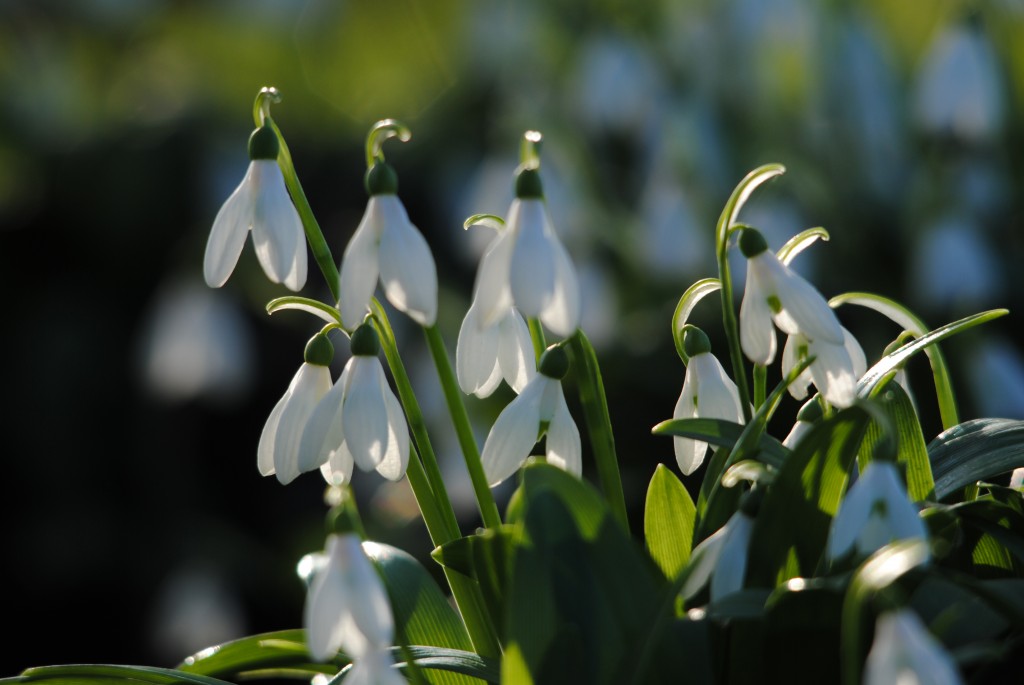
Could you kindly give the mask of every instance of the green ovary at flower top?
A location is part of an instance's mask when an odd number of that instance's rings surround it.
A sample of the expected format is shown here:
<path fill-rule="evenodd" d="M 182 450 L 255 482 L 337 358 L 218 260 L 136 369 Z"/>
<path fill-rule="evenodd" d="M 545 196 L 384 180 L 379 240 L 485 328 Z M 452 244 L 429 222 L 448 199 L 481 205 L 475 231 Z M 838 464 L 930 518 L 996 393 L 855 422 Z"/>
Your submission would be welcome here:
<path fill-rule="evenodd" d="M 481 455 L 481 459 L 488 483 L 493 487 L 515 473 L 529 456 L 542 431 L 546 432 L 546 457 L 548 462 L 579 477 L 582 472 L 582 451 L 580 435 L 567 406 L 561 382 L 568 368 L 567 354 L 559 346 L 551 346 L 541 357 L 538 373 L 527 383 L 522 392 L 505 407 L 490 430 Z"/>
<path fill-rule="evenodd" d="M 756 364 L 766 366 L 774 360 L 776 352 L 776 339 L 772 322 L 787 334 L 803 334 L 808 340 L 840 346 L 844 343 L 842 329 L 834 313 L 820 293 L 809 283 L 783 263 L 769 250 L 763 237 L 756 229 L 745 228 L 740 237 L 740 248 L 747 260 L 747 278 L 740 313 L 740 335 L 742 348 L 747 357 Z"/>
<path fill-rule="evenodd" d="M 305 238 L 300 217 L 287 191 L 281 169 L 277 161 L 279 146 L 275 131 L 268 124 L 253 131 L 249 144 L 250 165 L 242 181 L 219 210 L 210 233 L 204 257 L 204 279 L 210 287 L 220 287 L 228 280 L 236 265 L 247 236 L 251 231 L 256 254 L 267 277 L 274 283 L 284 283 L 290 290 L 297 291 L 304 286 L 307 275 L 307 258 Z"/>
<path fill-rule="evenodd" d="M 474 291 L 473 306 L 478 308 L 478 325 L 482 328 L 490 326 L 507 315 L 507 308 L 514 305 L 527 319 L 538 319 L 556 334 L 567 337 L 574 333 L 579 324 L 581 302 L 577 274 L 568 253 L 553 229 L 543 197 L 539 171 L 534 168 L 521 168 L 516 179 L 516 196 L 508 212 L 508 224 L 486 251 L 479 265 Z"/>
<path fill-rule="evenodd" d="M 409 219 L 404 206 L 397 195 L 397 176 L 392 168 L 379 158 L 367 172 L 366 187 L 370 196 L 363 218 L 345 249 L 340 268 L 340 297 L 338 305 L 344 325 L 349 329 L 358 326 L 369 311 L 369 304 L 379 279 L 389 302 L 423 326 L 431 326 L 436 322 L 438 283 L 435 263 L 427 242 Z"/>

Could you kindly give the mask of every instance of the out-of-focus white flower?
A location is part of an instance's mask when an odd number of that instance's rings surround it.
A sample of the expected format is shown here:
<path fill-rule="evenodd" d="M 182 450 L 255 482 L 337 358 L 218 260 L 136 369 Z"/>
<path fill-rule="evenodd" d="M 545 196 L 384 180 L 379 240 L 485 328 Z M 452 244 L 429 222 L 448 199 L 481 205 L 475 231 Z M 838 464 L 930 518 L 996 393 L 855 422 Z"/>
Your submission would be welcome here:
<path fill-rule="evenodd" d="M 860 477 L 848 490 L 832 523 L 828 546 L 828 556 L 834 560 L 844 557 L 850 550 L 855 550 L 858 556 L 867 556 L 893 541 L 908 539 L 927 539 L 927 530 L 914 505 L 909 499 L 896 466 L 889 462 L 876 460 L 869 463 Z"/>
<path fill-rule="evenodd" d="M 376 669 L 372 655 L 386 649 L 391 643 L 394 631 L 394 621 L 389 600 L 381 578 L 363 549 L 359 537 L 353 533 L 329 535 L 326 545 L 326 563 L 314 576 L 307 598 L 304 615 L 304 621 L 308 649 L 315 660 L 324 661 L 333 657 L 340 648 L 357 660 L 365 656 L 369 658 L 365 670 Z"/>
<path fill-rule="evenodd" d="M 284 283 L 290 290 L 299 291 L 305 283 L 307 275 L 307 257 L 302 222 L 288 194 L 282 173 L 277 161 L 279 146 L 276 134 L 268 124 L 254 130 L 249 142 L 250 165 L 241 183 L 225 202 L 216 216 L 207 244 L 204 259 L 204 277 L 209 287 L 220 287 L 228 280 L 240 256 L 246 237 L 251 230 L 255 251 L 266 275 L 274 283 Z"/>
<path fill-rule="evenodd" d="M 340 298 L 338 304 L 344 326 L 354 328 L 361 323 L 366 314 L 379 277 L 386 297 L 391 304 L 423 326 L 431 326 L 436 322 L 438 288 L 435 262 L 426 240 L 410 221 L 403 205 L 397 196 L 397 174 L 385 163 L 379 160 L 367 174 L 367 187 L 370 197 L 362 220 L 345 249 L 340 268 Z"/>
<path fill-rule="evenodd" d="M 956 685 L 963 682 L 953 660 L 943 647 L 928 631 L 916 614 L 910 608 L 881 614 L 876 623 L 874 640 L 865 664 L 864 685 Z"/>
<path fill-rule="evenodd" d="M 820 405 L 816 398 L 812 398 L 802 406 L 797 416 L 797 420 L 791 430 L 782 443 L 786 447 L 790 449 L 795 449 L 797 445 L 822 416 L 822 410 Z"/>
<path fill-rule="evenodd" d="M 407 685 L 408 681 L 400 675 L 394 667 L 394 661 L 390 651 L 386 649 L 371 649 L 366 652 L 355 657 L 352 663 L 352 667 L 345 675 L 344 684 L 349 685 Z"/>
<path fill-rule="evenodd" d="M 980 32 L 968 26 L 956 25 L 940 34 L 926 57 L 919 73 L 915 91 L 914 109 L 919 125 L 926 131 L 937 133 L 948 133 L 970 141 L 989 139 L 996 134 L 1002 125 L 1005 104 L 996 55 L 986 37 Z"/>
<path fill-rule="evenodd" d="M 783 263 L 767 247 L 767 243 L 757 230 L 743 229 L 740 239 L 741 250 L 747 259 L 747 276 L 744 295 L 740 311 L 740 334 L 742 348 L 747 357 L 756 364 L 767 365 L 773 361 L 776 353 L 776 339 L 772 322 L 788 335 L 802 333 L 808 341 L 824 341 L 841 347 L 844 342 L 842 329 L 834 313 L 820 293 L 809 283 Z"/>
<path fill-rule="evenodd" d="M 673 419 L 704 418 L 714 418 L 743 423 L 743 411 L 737 388 L 717 359 L 710 353 L 710 343 L 706 335 L 697 328 L 688 327 L 684 335 L 684 347 L 689 360 L 681 393 L 676 403 L 673 415 Z M 684 437 L 673 437 L 674 450 L 680 470 L 685 476 L 693 473 L 703 462 L 708 446 L 706 442 Z"/>
<path fill-rule="evenodd" d="M 812 383 L 832 406 L 843 408 L 851 406 L 856 396 L 856 385 L 858 380 L 867 371 L 866 358 L 863 350 L 853 335 L 843 327 L 843 345 L 834 345 L 820 340 L 816 341 L 809 340 L 802 332 L 789 336 L 783 351 L 782 374 L 787 376 L 802 358 L 813 356 L 814 360 L 787 389 L 796 400 L 804 399 L 808 393 L 808 386 Z"/>
<path fill-rule="evenodd" d="M 479 320 L 479 310 L 475 302 L 467 312 L 460 329 L 456 352 L 456 367 L 458 380 L 463 392 L 483 398 L 492 394 L 503 378 L 518 394 L 535 374 L 535 361 L 529 329 L 522 317 L 514 307 L 509 307 L 501 318 L 489 326 L 482 326 Z"/>
<path fill-rule="evenodd" d="M 1017 345 L 999 336 L 992 336 L 976 343 L 975 352 L 967 357 L 969 368 L 968 381 L 975 404 L 980 416 L 999 416 L 1009 418 L 1024 419 L 1024 361 Z"/>
<path fill-rule="evenodd" d="M 1013 470 L 1010 480 L 1009 487 L 1014 488 L 1020 488 L 1024 487 L 1024 467 Z"/>
<path fill-rule="evenodd" d="M 956 213 L 941 217 L 920 234 L 912 251 L 911 284 L 915 298 L 931 308 L 940 309 L 968 310 L 987 305 L 997 298 L 1004 286 L 1001 262 L 981 228 L 976 222 L 962 214 Z"/>
<path fill-rule="evenodd" d="M 307 422 L 317 404 L 327 393 L 331 386 L 329 364 L 333 356 L 333 348 L 324 334 L 318 334 L 307 344 L 304 362 L 294 377 L 286 392 L 273 409 L 263 429 L 258 446 L 258 468 L 263 476 L 275 475 L 282 484 L 289 483 L 305 470 L 300 466 L 299 451 L 300 441 Z"/>
<path fill-rule="evenodd" d="M 527 383 L 522 392 L 505 407 L 490 430 L 481 455 L 482 464 L 489 484 L 494 487 L 516 472 L 530 455 L 530 451 L 541 435 L 546 432 L 546 457 L 548 462 L 579 477 L 582 472 L 581 442 L 579 432 L 568 409 L 560 381 L 568 369 L 568 357 L 560 347 L 552 346 L 541 357 L 538 373 Z"/>
<path fill-rule="evenodd" d="M 364 324 L 354 331 L 352 337 L 352 355 L 338 380 L 322 398 L 309 415 L 298 448 L 298 468 L 303 472 L 320 467 L 326 482 L 338 485 L 349 482 L 354 464 L 364 471 L 375 470 L 389 480 L 400 480 L 405 474 L 408 463 L 410 447 L 407 424 L 400 404 L 388 385 L 379 358 L 379 342 L 371 324 Z"/>
<path fill-rule="evenodd" d="M 507 226 L 484 254 L 479 267 L 474 292 L 474 302 L 479 308 L 478 319 L 482 327 L 490 326 L 504 316 L 508 307 L 514 305 L 526 318 L 536 318 L 558 335 L 568 336 L 574 333 L 579 323 L 581 306 L 579 285 L 575 269 L 567 252 L 555 233 L 547 213 L 539 175 L 536 169 L 524 169 L 519 172 L 516 183 L 516 198 L 510 207 Z"/>
<path fill-rule="evenodd" d="M 683 586 L 681 593 L 687 599 L 696 594 L 711 579 L 711 600 L 716 601 L 741 589 L 745 575 L 749 544 L 755 520 L 741 509 L 736 512 L 723 527 L 704 540 L 692 551 L 690 563 L 695 566 Z"/>

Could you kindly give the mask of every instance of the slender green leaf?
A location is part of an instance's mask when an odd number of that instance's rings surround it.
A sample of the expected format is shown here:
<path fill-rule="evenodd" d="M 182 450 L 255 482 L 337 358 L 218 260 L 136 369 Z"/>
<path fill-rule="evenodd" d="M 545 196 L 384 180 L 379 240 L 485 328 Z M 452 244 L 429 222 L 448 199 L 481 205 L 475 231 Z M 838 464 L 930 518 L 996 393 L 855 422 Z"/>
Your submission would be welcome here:
<path fill-rule="evenodd" d="M 703 441 L 715 446 L 732 449 L 743 433 L 745 426 L 727 420 L 704 418 L 693 418 L 691 419 L 672 419 L 661 422 L 652 429 L 652 434 L 686 437 Z M 777 440 L 768 434 L 762 434 L 759 439 L 756 454 L 751 457 L 777 468 L 781 466 L 791 452 Z"/>
<path fill-rule="evenodd" d="M 485 682 L 497 685 L 500 681 L 500 662 L 496 659 L 482 657 L 472 652 L 429 646 L 411 645 L 407 647 L 391 647 L 390 651 L 396 667 L 406 673 L 410 672 L 410 664 L 406 659 L 412 658 L 416 669 L 426 669 L 432 671 L 441 671 L 471 678 L 470 682 Z M 342 685 L 352 666 L 342 669 L 327 685 Z M 429 673 L 424 675 L 429 678 L 439 674 Z"/>
<path fill-rule="evenodd" d="M 980 480 L 992 480 L 998 475 L 1024 466 L 1024 421 L 1019 420 L 986 418 L 968 421 L 943 432 L 930 443 L 927 448 L 935 478 L 936 497 L 941 500 Z"/>
<path fill-rule="evenodd" d="M 730 230 L 736 222 L 739 212 L 750 196 L 760 185 L 785 172 L 785 166 L 773 163 L 761 166 L 747 174 L 736 187 L 728 199 L 716 227 L 716 248 L 719 255 L 724 251 Z"/>
<path fill-rule="evenodd" d="M 648 552 L 668 578 L 673 578 L 684 568 L 689 559 L 696 514 L 695 506 L 687 490 L 669 468 L 660 463 L 656 468 L 647 492 L 644 521 L 645 542 Z"/>
<path fill-rule="evenodd" d="M 935 499 L 935 487 L 931 465 L 923 434 L 914 406 L 906 392 L 897 383 L 890 383 L 882 392 L 880 408 L 890 419 L 884 423 L 896 432 L 897 460 L 906 465 L 906 476 L 908 492 L 914 502 Z M 873 419 L 868 428 L 860 456 L 862 470 L 870 458 L 873 448 L 884 439 L 885 425 Z"/>
<path fill-rule="evenodd" d="M 311 678 L 318 673 L 333 673 L 349 662 L 346 656 L 340 655 L 326 664 L 313 663 L 306 649 L 304 630 L 294 629 L 250 636 L 205 649 L 185 659 L 178 667 L 182 671 L 216 677 L 227 677 L 246 672 L 266 669 L 289 668 L 307 672 L 307 677 Z"/>
<path fill-rule="evenodd" d="M 22 682 L 56 681 L 63 684 L 100 685 L 108 685 L 112 681 L 139 683 L 158 685 L 185 683 L 195 685 L 227 685 L 226 681 L 202 675 L 172 669 L 144 666 L 112 665 L 101 664 L 76 664 L 38 667 L 25 670 L 21 675 Z"/>

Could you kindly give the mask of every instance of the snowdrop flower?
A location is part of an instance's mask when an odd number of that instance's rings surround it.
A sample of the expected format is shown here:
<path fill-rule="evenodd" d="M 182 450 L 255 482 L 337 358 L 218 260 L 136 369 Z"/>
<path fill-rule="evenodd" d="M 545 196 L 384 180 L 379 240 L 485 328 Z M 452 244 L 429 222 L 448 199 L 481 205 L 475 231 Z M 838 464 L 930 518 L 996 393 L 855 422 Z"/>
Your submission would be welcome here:
<path fill-rule="evenodd" d="M 392 643 L 394 629 L 394 621 L 386 590 L 378 573 L 364 551 L 358 535 L 354 533 L 330 534 L 326 546 L 326 563 L 315 575 L 308 594 L 304 615 L 304 623 L 308 649 L 315 660 L 324 661 L 332 657 L 341 649 L 355 658 L 382 651 Z"/>
<path fill-rule="evenodd" d="M 780 261 L 776 255 L 768 249 L 766 241 L 757 230 L 745 228 L 740 237 L 740 248 L 747 260 L 747 278 L 740 313 L 740 334 L 742 348 L 747 357 L 756 364 L 767 365 L 773 361 L 776 353 L 776 340 L 772 320 L 784 332 L 791 335 L 801 333 L 810 341 L 820 341 L 840 346 L 844 343 L 842 329 L 834 313 L 820 293 L 805 280 Z"/>
<path fill-rule="evenodd" d="M 723 527 L 701 542 L 691 553 L 691 564 L 695 567 L 684 583 L 681 593 L 687 600 L 695 595 L 711 579 L 711 601 L 716 601 L 742 589 L 746 569 L 748 550 L 754 523 L 754 512 L 747 511 L 746 502 L 752 500 L 752 496 L 748 495 L 746 500 Z"/>
<path fill-rule="evenodd" d="M 371 324 L 366 323 L 355 330 L 351 339 L 352 355 L 338 380 L 311 411 L 298 447 L 298 468 L 303 472 L 319 467 L 327 483 L 342 484 L 349 482 L 354 464 L 364 471 L 375 470 L 389 480 L 397 481 L 404 477 L 409 458 L 410 446 L 407 424 L 400 404 L 388 385 L 379 358 L 379 341 Z"/>
<path fill-rule="evenodd" d="M 782 443 L 786 447 L 790 449 L 795 449 L 797 445 L 803 438 L 823 416 L 822 408 L 816 397 L 813 397 L 801 407 L 798 413 L 796 422 L 791 430 Z"/>
<path fill-rule="evenodd" d="M 217 214 L 207 243 L 204 260 L 204 278 L 209 287 L 220 287 L 227 281 L 236 265 L 246 238 L 251 230 L 255 250 L 260 263 L 268 278 L 275 283 L 284 283 L 290 290 L 297 291 L 304 286 L 307 275 L 307 257 L 302 222 L 288 194 L 282 173 L 277 161 L 279 144 L 276 133 L 268 124 L 254 130 L 249 141 L 250 166 L 241 183 L 226 201 Z"/>
<path fill-rule="evenodd" d="M 1012 470 L 1009 487 L 1017 489 L 1024 488 L 1024 467 Z"/>
<path fill-rule="evenodd" d="M 320 399 L 326 395 L 331 386 L 329 364 L 333 356 L 333 347 L 324 334 L 317 334 L 307 345 L 305 352 L 305 361 L 294 377 L 286 392 L 273 409 L 263 429 L 258 446 L 258 467 L 262 476 L 276 475 L 281 484 L 287 484 L 296 478 L 304 469 L 300 467 L 299 450 L 300 440 L 307 421 Z"/>
<path fill-rule="evenodd" d="M 483 398 L 492 394 L 503 378 L 515 392 L 520 393 L 527 383 L 535 374 L 535 361 L 529 329 L 525 321 L 514 307 L 509 307 L 504 315 L 492 325 L 484 327 L 480 325 L 478 308 L 474 302 L 468 311 L 460 329 L 456 352 L 456 367 L 458 380 L 463 392 Z"/>
<path fill-rule="evenodd" d="M 895 683 L 912 685 L 926 683 L 930 685 L 956 685 L 963 682 L 953 660 L 943 647 L 928 631 L 916 614 L 908 608 L 884 613 L 877 619 L 874 640 L 865 664 L 864 685 L 888 685 Z"/>
<path fill-rule="evenodd" d="M 682 389 L 673 414 L 673 419 L 700 418 L 714 418 L 743 423 L 743 411 L 737 388 L 717 359 L 710 352 L 710 343 L 706 335 L 700 329 L 690 326 L 685 329 L 683 346 L 689 360 Z M 708 447 L 707 443 L 689 438 L 673 437 L 674 450 L 680 470 L 685 476 L 693 473 L 703 462 Z"/>
<path fill-rule="evenodd" d="M 814 360 L 788 388 L 791 395 L 799 400 L 808 396 L 808 386 L 812 383 L 832 406 L 843 408 L 851 406 L 855 400 L 857 380 L 867 371 L 866 358 L 862 348 L 852 334 L 842 326 L 843 345 L 834 345 L 821 340 L 810 340 L 802 333 L 790 335 L 784 348 L 782 362 L 782 373 L 787 376 L 802 358 L 813 356 Z"/>
<path fill-rule="evenodd" d="M 505 407 L 490 430 L 481 455 L 482 464 L 489 483 L 493 488 L 514 473 L 525 461 L 542 433 L 547 433 L 546 456 L 548 462 L 578 476 L 582 473 L 581 442 L 579 432 L 568 409 L 560 381 L 568 371 L 568 357 L 560 346 L 550 346 L 542 356 L 539 365 L 539 372 L 527 383 L 522 392 Z"/>
<path fill-rule="evenodd" d="M 513 305 L 527 318 L 537 318 L 556 334 L 567 337 L 573 334 L 578 327 L 581 308 L 579 283 L 576 272 L 567 252 L 555 233 L 547 213 L 539 172 L 531 167 L 520 170 L 516 180 L 516 197 L 509 210 L 507 227 L 490 246 L 480 262 L 475 287 L 474 303 L 479 307 L 478 318 L 481 327 L 491 326 L 505 315 L 509 306 Z"/>
<path fill-rule="evenodd" d="M 436 321 L 438 283 L 435 263 L 428 245 L 422 235 L 410 221 L 403 205 L 397 195 L 398 180 L 394 169 L 379 159 L 366 174 L 366 187 L 370 197 L 362 220 L 345 249 L 340 268 L 340 298 L 338 304 L 344 326 L 354 328 L 360 324 L 367 312 L 379 277 L 386 297 L 391 304 L 423 326 L 432 326 Z"/>
<path fill-rule="evenodd" d="M 832 523 L 828 546 L 828 555 L 833 560 L 840 559 L 853 549 L 858 556 L 867 556 L 895 540 L 928 538 L 925 525 L 907 494 L 896 466 L 891 462 L 875 460 L 869 463 L 859 478 L 851 487 L 842 501 L 838 512 Z"/>

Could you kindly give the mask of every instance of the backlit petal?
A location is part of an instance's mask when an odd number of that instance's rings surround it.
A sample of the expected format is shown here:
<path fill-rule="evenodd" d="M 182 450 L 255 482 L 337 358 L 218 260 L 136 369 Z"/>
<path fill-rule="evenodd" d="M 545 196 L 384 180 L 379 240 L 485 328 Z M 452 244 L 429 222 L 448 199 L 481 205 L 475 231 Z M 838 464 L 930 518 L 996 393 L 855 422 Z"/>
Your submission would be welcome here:
<path fill-rule="evenodd" d="M 236 265 L 252 223 L 253 215 L 253 203 L 250 179 L 252 172 L 251 165 L 243 180 L 221 207 L 214 221 L 208 240 L 204 257 L 204 279 L 209 287 L 220 287 L 227 281 Z"/>
<path fill-rule="evenodd" d="M 287 484 L 296 478 L 301 472 L 299 464 L 299 446 L 306 423 L 319 401 L 331 388 L 330 372 L 328 367 L 307 363 L 303 363 L 289 391 L 288 399 L 280 415 L 274 441 L 274 466 L 277 478 L 283 484 Z"/>
<path fill-rule="evenodd" d="M 578 477 L 582 476 L 582 453 L 580 433 L 568 409 L 561 386 L 560 382 L 553 383 L 558 389 L 558 397 L 554 414 L 550 422 L 546 439 L 547 461 L 552 464 Z"/>
<path fill-rule="evenodd" d="M 384 394 L 387 411 L 389 436 L 387 451 L 376 469 L 378 473 L 389 480 L 397 481 L 404 477 L 408 463 L 410 446 L 409 433 L 405 417 L 401 405 L 390 389 L 385 388 Z"/>
<path fill-rule="evenodd" d="M 421 233 L 411 224 L 404 208 L 397 196 L 385 195 L 376 198 L 380 205 L 381 219 L 379 258 L 381 280 L 387 299 L 398 309 L 408 315 L 423 326 L 431 326 L 436 322 L 438 282 L 435 263 L 428 245 Z"/>
<path fill-rule="evenodd" d="M 681 472 L 685 475 L 689 475 L 699 467 L 703 460 L 707 450 L 707 443 L 684 437 L 673 437 L 674 452 Z M 695 401 L 696 385 L 692 376 L 688 372 L 674 410 L 673 419 L 681 419 L 694 418 L 698 415 Z"/>
<path fill-rule="evenodd" d="M 501 373 L 508 384 L 518 394 L 536 374 L 536 359 L 528 326 L 523 318 L 515 308 L 510 307 L 505 317 L 501 319 L 499 326 L 498 357 Z"/>
<path fill-rule="evenodd" d="M 474 304 L 479 310 L 478 319 L 480 327 L 486 327 L 495 324 L 512 304 L 512 298 L 509 282 L 512 252 L 514 245 L 514 236 L 509 228 L 501 231 L 485 252 L 478 267 L 474 289 Z"/>
<path fill-rule="evenodd" d="M 741 305 L 739 318 L 741 343 L 744 354 L 754 363 L 766 366 L 774 360 L 776 349 L 776 342 L 771 310 L 767 301 L 768 295 L 764 291 L 754 260 L 749 258 L 744 296 Z"/>
<path fill-rule="evenodd" d="M 490 430 L 481 455 L 481 460 L 488 482 L 492 488 L 516 472 L 529 455 L 532 448 L 536 444 L 540 421 L 540 407 L 542 395 L 550 379 L 539 375 L 533 381 L 527 384 L 522 393 L 512 400 L 501 413 Z"/>
<path fill-rule="evenodd" d="M 340 378 L 324 396 L 310 415 L 303 432 L 299 447 L 298 466 L 301 472 L 305 472 L 321 466 L 328 461 L 332 452 L 340 446 L 344 439 L 341 418 L 344 388 L 347 381 L 348 365 Z"/>
<path fill-rule="evenodd" d="M 540 314 L 541 321 L 556 334 L 566 337 L 571 336 L 578 328 L 581 312 L 581 302 L 579 282 L 575 268 L 567 251 L 555 235 L 549 225 L 550 245 L 554 259 L 555 279 L 552 299 Z"/>
<path fill-rule="evenodd" d="M 710 600 L 716 601 L 742 589 L 746 571 L 748 551 L 754 520 L 741 512 L 737 512 L 731 517 L 727 532 L 722 543 L 721 552 L 711 578 Z"/>
<path fill-rule="evenodd" d="M 383 385 L 385 381 L 380 363 L 376 357 L 354 356 L 349 361 L 351 368 L 349 382 L 345 392 L 342 420 L 346 443 L 358 467 L 365 471 L 374 470 L 384 457 L 388 441 L 388 417 Z"/>
<path fill-rule="evenodd" d="M 554 296 L 555 278 L 555 255 L 551 237 L 546 229 L 546 211 L 542 200 L 533 199 L 523 200 L 516 199 L 513 203 L 509 213 L 509 226 L 506 230 L 514 233 L 515 240 L 510 263 L 509 282 L 515 306 L 528 318 L 539 317 L 541 313 L 551 302 Z"/>
<path fill-rule="evenodd" d="M 338 305 L 343 324 L 348 328 L 354 328 L 360 324 L 367 313 L 379 277 L 378 256 L 380 221 L 379 197 L 375 196 L 370 198 L 363 217 L 345 250 L 340 267 L 340 296 Z"/>
<path fill-rule="evenodd" d="M 254 197 L 254 211 L 252 229 L 253 244 L 258 258 L 268 278 L 275 283 L 283 282 L 293 270 L 299 244 L 295 237 L 301 234 L 301 223 L 285 187 L 282 174 L 276 160 L 256 160 L 252 162 Z"/>
<path fill-rule="evenodd" d="M 498 363 L 499 345 L 499 330 L 497 325 L 486 327 L 480 327 L 477 305 L 475 301 L 468 311 L 460 328 L 456 351 L 456 368 L 458 381 L 463 392 L 481 397 L 488 397 L 501 382 L 501 370 Z"/>

